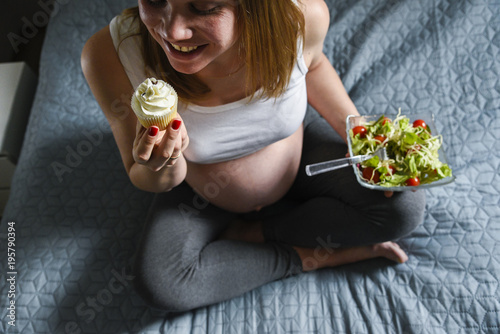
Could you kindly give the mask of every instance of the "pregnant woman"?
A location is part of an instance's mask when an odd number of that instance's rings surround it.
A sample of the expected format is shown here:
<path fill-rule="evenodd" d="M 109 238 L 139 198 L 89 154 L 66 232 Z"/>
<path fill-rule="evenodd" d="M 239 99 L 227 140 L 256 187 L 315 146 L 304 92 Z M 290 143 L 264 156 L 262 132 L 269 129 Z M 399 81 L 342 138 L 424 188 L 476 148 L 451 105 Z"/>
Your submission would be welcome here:
<path fill-rule="evenodd" d="M 139 294 L 152 306 L 171 311 L 183 311 L 222 301 L 240 295 L 268 282 L 306 271 L 380 257 L 403 263 L 408 257 L 393 241 L 411 232 L 423 219 L 425 201 L 423 191 L 392 194 L 368 190 L 358 185 L 351 168 L 309 177 L 304 172 L 305 165 L 330 159 L 345 157 L 346 149 L 345 116 L 359 114 L 322 49 L 329 23 L 329 10 L 322 0 L 279 0 L 267 1 L 245 0 L 139 0 L 137 7 L 126 10 L 88 40 L 82 53 L 82 68 L 93 93 L 109 122 L 127 173 L 137 188 L 157 194 L 151 207 L 134 261 L 135 286 Z M 136 86 L 149 77 L 162 79 L 174 87 L 179 96 L 178 115 L 165 130 L 141 126 L 133 112 L 118 115 L 113 107 L 123 96 L 131 96 Z M 315 110 L 306 111 L 308 102 Z"/>

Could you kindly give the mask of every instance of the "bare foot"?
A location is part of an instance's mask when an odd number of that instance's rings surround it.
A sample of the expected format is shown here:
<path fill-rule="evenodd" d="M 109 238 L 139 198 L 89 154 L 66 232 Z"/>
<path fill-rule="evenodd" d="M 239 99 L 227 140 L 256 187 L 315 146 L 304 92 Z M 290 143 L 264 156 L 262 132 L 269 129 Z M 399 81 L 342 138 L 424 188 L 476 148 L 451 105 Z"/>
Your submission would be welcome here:
<path fill-rule="evenodd" d="M 326 249 L 319 248 L 314 249 L 294 247 L 302 261 L 302 266 L 304 271 L 308 271 L 326 267 L 333 267 L 379 257 L 383 257 L 399 263 L 403 263 L 407 261 L 408 257 L 404 251 L 395 242 L 385 242 L 368 246 L 363 246 L 346 248 Z"/>
<path fill-rule="evenodd" d="M 379 257 L 384 257 L 388 259 L 402 264 L 408 260 L 407 254 L 394 242 L 389 241 L 372 245 L 346 248 L 324 248 L 318 247 L 314 249 L 310 248 L 294 247 L 302 261 L 302 266 L 304 271 L 308 271 L 326 267 L 333 267 L 341 265 Z M 236 240 L 250 242 L 261 243 L 265 241 L 262 232 L 262 223 L 258 221 L 251 222 L 240 220 L 234 220 L 221 235 L 220 239 Z"/>
<path fill-rule="evenodd" d="M 399 245 L 393 242 L 383 242 L 385 243 L 376 244 L 372 246 L 374 253 L 378 254 L 378 257 L 384 257 L 399 263 L 403 263 L 407 261 L 408 257 L 406 253 L 401 249 Z"/>

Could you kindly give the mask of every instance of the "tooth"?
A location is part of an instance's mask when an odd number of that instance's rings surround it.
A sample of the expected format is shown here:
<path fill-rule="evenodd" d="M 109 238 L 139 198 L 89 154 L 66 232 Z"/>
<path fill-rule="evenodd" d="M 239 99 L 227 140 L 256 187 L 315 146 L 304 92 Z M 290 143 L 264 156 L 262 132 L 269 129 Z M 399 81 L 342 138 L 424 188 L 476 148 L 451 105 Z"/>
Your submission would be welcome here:
<path fill-rule="evenodd" d="M 176 50 L 183 52 L 190 52 L 197 49 L 199 47 L 195 46 L 189 47 L 182 46 L 182 47 L 178 45 L 171 43 L 171 44 L 174 48 Z"/>

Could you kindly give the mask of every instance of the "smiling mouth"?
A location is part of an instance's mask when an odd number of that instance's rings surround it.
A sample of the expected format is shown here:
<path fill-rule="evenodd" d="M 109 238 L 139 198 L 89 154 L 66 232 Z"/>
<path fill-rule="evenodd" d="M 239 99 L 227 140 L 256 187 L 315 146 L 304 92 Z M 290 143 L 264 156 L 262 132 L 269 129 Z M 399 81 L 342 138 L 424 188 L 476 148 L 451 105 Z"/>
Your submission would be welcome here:
<path fill-rule="evenodd" d="M 174 49 L 181 52 L 188 53 L 193 51 L 199 48 L 197 47 L 199 46 L 189 46 L 191 47 L 182 46 L 182 47 L 178 45 L 171 43 L 170 43 Z"/>

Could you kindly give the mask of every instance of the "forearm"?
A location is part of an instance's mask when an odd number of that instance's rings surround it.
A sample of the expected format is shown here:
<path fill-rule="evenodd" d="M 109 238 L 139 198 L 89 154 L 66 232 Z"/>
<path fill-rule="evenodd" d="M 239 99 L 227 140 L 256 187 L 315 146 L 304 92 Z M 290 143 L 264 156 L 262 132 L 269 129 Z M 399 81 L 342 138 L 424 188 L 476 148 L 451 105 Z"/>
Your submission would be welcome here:
<path fill-rule="evenodd" d="M 315 63 L 314 67 L 310 68 L 306 78 L 308 90 L 308 100 L 312 107 L 314 107 L 341 136 L 346 141 L 346 127 L 345 120 L 348 115 L 359 115 L 357 109 L 348 95 L 338 75 L 324 54 L 322 54 L 319 60 Z"/>
<path fill-rule="evenodd" d="M 164 167 L 158 171 L 153 171 L 144 165 L 134 163 L 130 168 L 128 172 L 129 177 L 132 183 L 138 188 L 145 191 L 157 193 L 168 191 L 177 186 L 184 181 L 187 170 L 187 165 L 185 159 L 181 156 L 174 166 L 168 167 Z"/>

